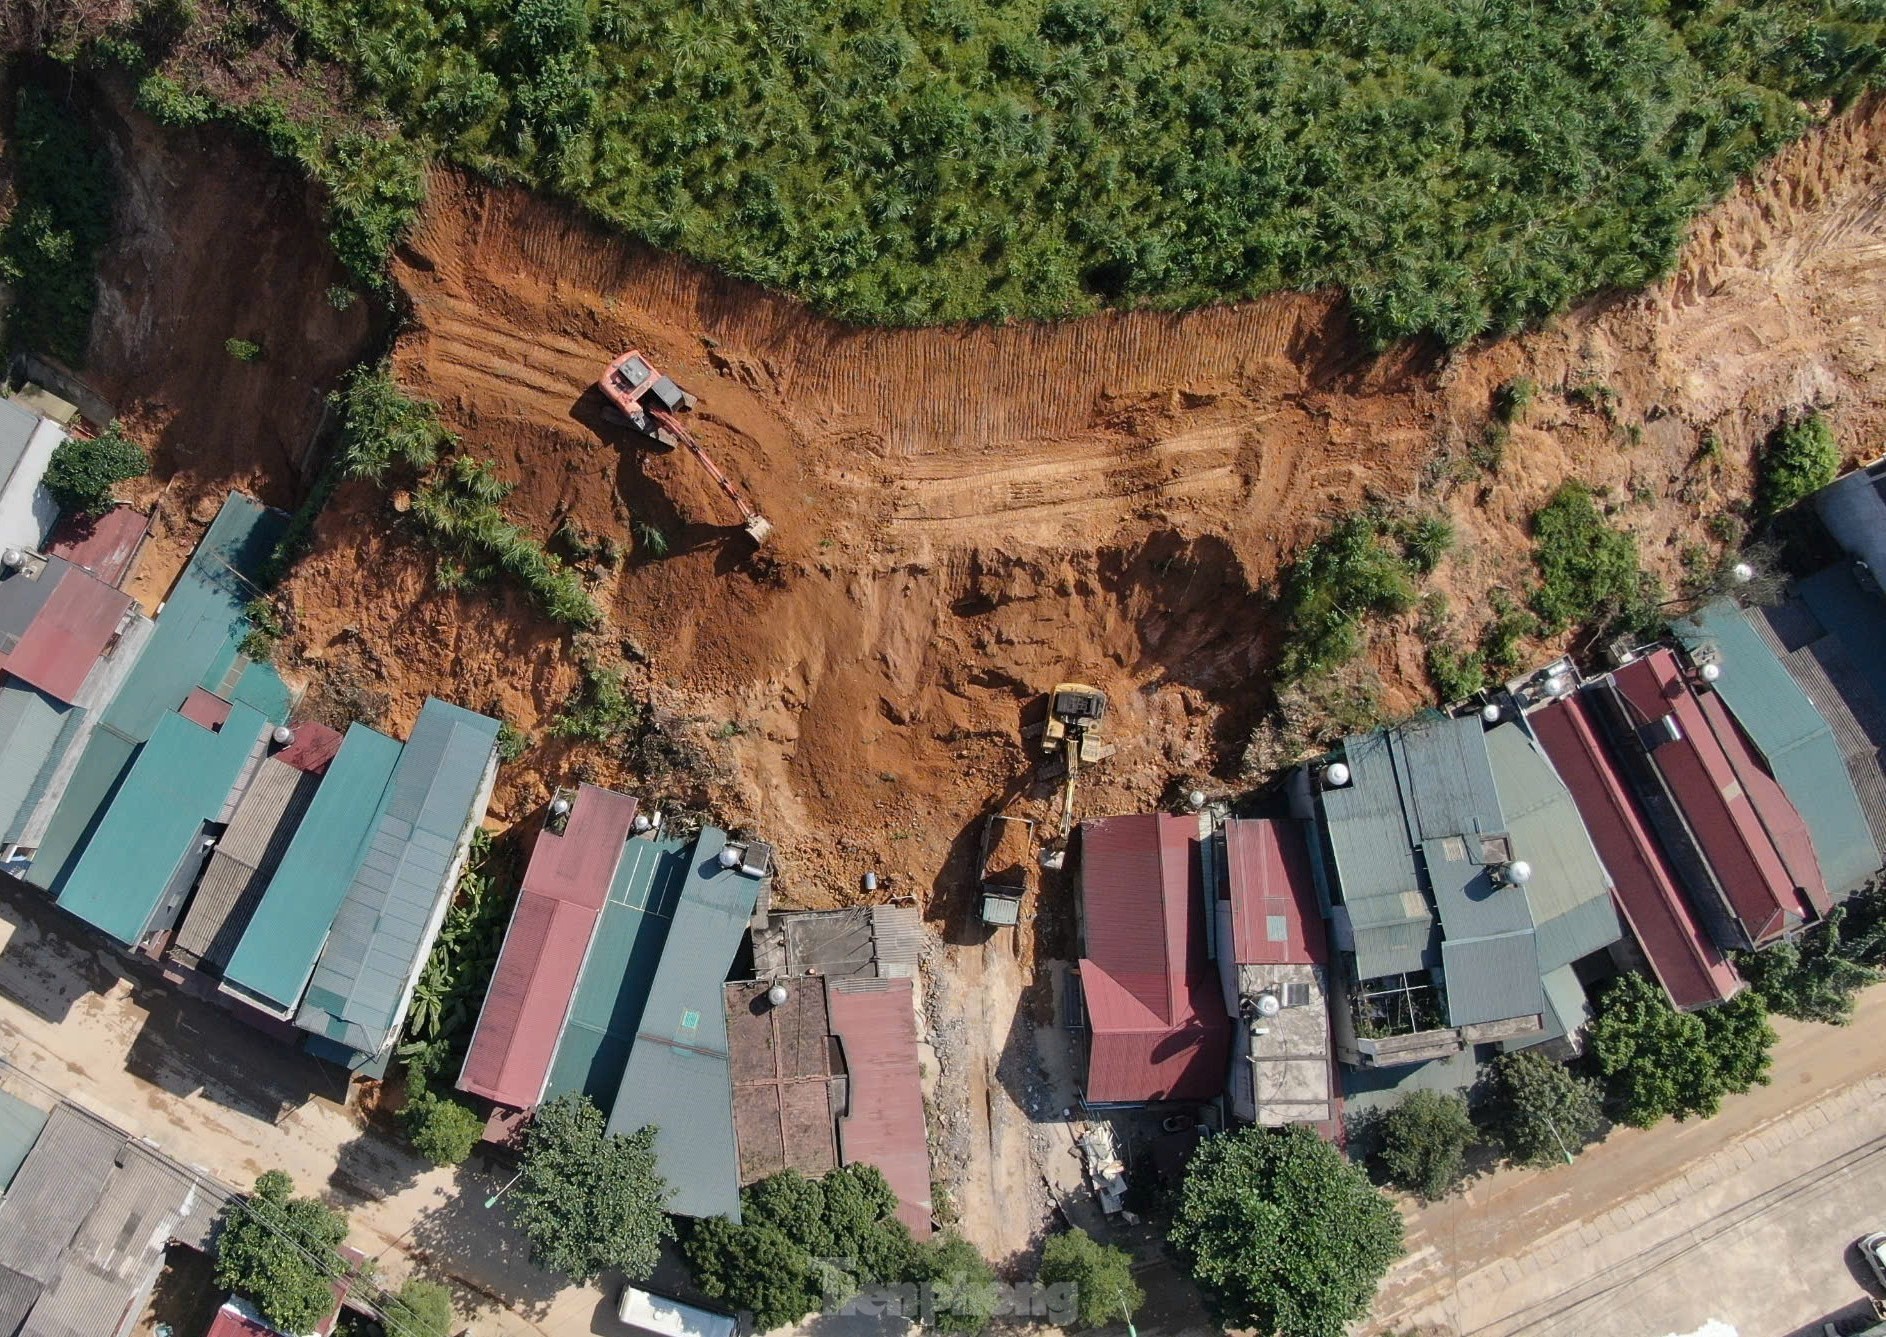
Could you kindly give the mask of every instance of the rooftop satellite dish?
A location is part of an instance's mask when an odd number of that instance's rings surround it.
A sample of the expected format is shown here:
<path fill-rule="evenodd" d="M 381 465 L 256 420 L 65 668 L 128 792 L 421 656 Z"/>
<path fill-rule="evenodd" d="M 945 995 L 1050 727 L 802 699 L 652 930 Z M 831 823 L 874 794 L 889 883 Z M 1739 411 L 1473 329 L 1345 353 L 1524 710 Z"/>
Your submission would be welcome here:
<path fill-rule="evenodd" d="M 274 744 L 285 748 L 294 741 L 294 732 L 287 725 L 278 725 L 272 732 L 271 737 Z"/>
<path fill-rule="evenodd" d="M 1722 670 L 1720 664 L 1714 661 L 1710 661 L 1701 665 L 1699 671 L 1700 675 L 1705 682 L 1714 683 L 1722 676 Z"/>
<path fill-rule="evenodd" d="M 634 830 L 638 832 L 645 832 L 651 829 L 652 823 L 650 817 L 644 813 L 637 813 L 632 824 Z"/>
<path fill-rule="evenodd" d="M 1349 785 L 1351 778 L 1351 770 L 1345 763 L 1337 762 L 1331 764 L 1327 769 L 1325 775 L 1328 786 L 1332 788 L 1339 788 Z"/>
<path fill-rule="evenodd" d="M 788 990 L 784 984 L 775 982 L 768 990 L 766 995 L 769 1005 L 776 1007 L 783 1005 L 788 999 Z"/>
<path fill-rule="evenodd" d="M 1529 863 L 1523 860 L 1514 860 L 1506 867 L 1506 879 L 1514 885 L 1523 886 L 1531 880 L 1533 871 Z"/>
<path fill-rule="evenodd" d="M 1489 702 L 1480 709 L 1480 718 L 1489 725 L 1498 723 L 1502 716 L 1502 707 L 1496 702 Z"/>

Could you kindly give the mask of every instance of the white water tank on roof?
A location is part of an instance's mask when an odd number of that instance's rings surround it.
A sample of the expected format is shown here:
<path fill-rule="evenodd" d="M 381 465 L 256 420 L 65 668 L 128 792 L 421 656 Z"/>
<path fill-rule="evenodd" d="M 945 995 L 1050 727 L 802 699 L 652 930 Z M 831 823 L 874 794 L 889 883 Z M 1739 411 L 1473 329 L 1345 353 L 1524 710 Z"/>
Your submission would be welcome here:
<path fill-rule="evenodd" d="M 1344 762 L 1335 762 L 1330 765 L 1325 772 L 1325 776 L 1328 786 L 1334 788 L 1346 787 L 1351 781 L 1351 770 Z"/>

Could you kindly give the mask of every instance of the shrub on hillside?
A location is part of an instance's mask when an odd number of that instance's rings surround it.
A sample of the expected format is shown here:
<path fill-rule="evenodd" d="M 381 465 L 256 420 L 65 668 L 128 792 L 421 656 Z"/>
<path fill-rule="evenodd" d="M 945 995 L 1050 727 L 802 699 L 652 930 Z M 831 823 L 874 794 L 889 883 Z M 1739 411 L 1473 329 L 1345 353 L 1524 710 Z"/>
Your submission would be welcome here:
<path fill-rule="evenodd" d="M 1322 675 L 1353 658 L 1361 649 L 1361 626 L 1365 616 L 1401 613 L 1414 606 L 1415 594 L 1410 562 L 1392 548 L 1379 520 L 1358 514 L 1345 519 L 1302 552 L 1284 575 L 1281 609 L 1286 630 L 1278 671 L 1288 682 Z"/>
<path fill-rule="evenodd" d="M 1567 481 L 1533 519 L 1534 561 L 1542 581 L 1531 602 L 1548 633 L 1574 626 L 1618 626 L 1643 633 L 1655 622 L 1656 592 L 1655 581 L 1640 568 L 1635 538 L 1607 523 L 1585 484 Z"/>
<path fill-rule="evenodd" d="M 36 84 L 23 84 L 16 96 L 11 136 L 5 136 L 15 202 L 0 231 L 0 281 L 8 286 L 12 301 L 4 322 L 9 340 L 15 347 L 41 350 L 76 367 L 84 362 L 97 295 L 98 256 L 110 239 L 115 186 L 109 158 L 93 134 L 88 118 L 72 104 Z"/>
<path fill-rule="evenodd" d="M 1758 462 L 1757 503 L 1762 515 L 1773 517 L 1835 481 L 1841 460 L 1840 449 L 1824 416 L 1816 413 L 1783 422 L 1768 438 Z"/>
<path fill-rule="evenodd" d="M 56 447 L 41 481 L 65 514 L 92 518 L 107 513 L 117 504 L 115 490 L 118 483 L 147 474 L 150 461 L 143 448 L 123 434 L 115 421 L 95 438 L 67 437 Z"/>

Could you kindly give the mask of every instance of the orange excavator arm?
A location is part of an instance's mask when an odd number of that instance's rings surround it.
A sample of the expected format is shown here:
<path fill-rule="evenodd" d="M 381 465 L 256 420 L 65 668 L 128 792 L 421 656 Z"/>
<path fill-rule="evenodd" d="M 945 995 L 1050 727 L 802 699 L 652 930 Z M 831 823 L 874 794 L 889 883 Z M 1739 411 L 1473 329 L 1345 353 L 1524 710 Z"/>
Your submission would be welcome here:
<path fill-rule="evenodd" d="M 692 452 L 741 514 L 746 532 L 758 543 L 764 543 L 772 530 L 772 524 L 748 503 L 726 474 L 719 468 L 705 449 L 680 423 L 674 415 L 661 408 L 649 407 L 650 415 Z"/>

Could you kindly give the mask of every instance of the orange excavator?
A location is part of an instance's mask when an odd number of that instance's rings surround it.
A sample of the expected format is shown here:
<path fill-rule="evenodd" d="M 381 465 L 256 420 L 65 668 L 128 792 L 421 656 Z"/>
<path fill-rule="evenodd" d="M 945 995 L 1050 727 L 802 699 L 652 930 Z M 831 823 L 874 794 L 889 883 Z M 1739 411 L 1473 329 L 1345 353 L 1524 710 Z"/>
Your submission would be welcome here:
<path fill-rule="evenodd" d="M 745 531 L 757 544 L 763 544 L 772 532 L 772 524 L 749 503 L 694 437 L 680 424 L 677 414 L 694 409 L 696 399 L 670 378 L 657 370 L 639 350 L 630 350 L 612 361 L 597 384 L 624 423 L 666 447 L 685 446 L 698 460 L 739 511 Z"/>

